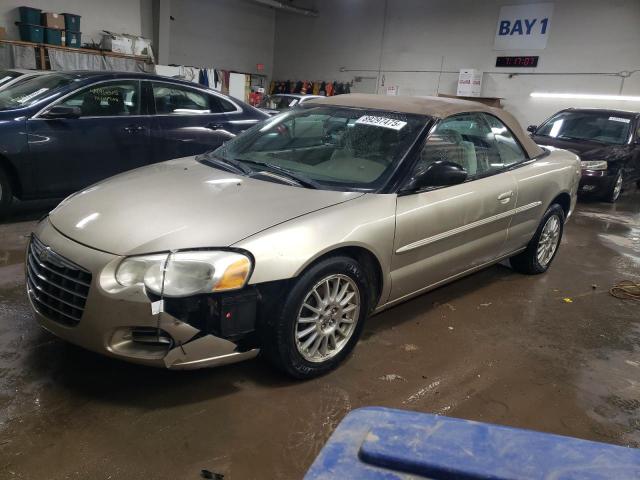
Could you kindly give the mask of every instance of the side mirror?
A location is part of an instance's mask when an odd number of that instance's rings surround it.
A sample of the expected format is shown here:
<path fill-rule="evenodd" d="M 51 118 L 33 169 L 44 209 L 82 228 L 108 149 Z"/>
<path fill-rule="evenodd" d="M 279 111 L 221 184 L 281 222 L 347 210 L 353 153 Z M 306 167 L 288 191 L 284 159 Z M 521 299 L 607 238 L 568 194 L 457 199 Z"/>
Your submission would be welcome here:
<path fill-rule="evenodd" d="M 538 125 L 530 125 L 527 127 L 527 131 L 531 133 L 535 133 L 538 127 L 536 126 Z"/>
<path fill-rule="evenodd" d="M 76 107 L 60 105 L 56 105 L 51 108 L 41 116 L 48 119 L 76 119 L 80 117 L 82 113 L 80 108 Z"/>
<path fill-rule="evenodd" d="M 412 188 L 417 189 L 434 186 L 449 186 L 463 183 L 468 177 L 466 170 L 456 163 L 447 161 L 438 161 L 431 164 L 427 169 L 413 180 Z"/>

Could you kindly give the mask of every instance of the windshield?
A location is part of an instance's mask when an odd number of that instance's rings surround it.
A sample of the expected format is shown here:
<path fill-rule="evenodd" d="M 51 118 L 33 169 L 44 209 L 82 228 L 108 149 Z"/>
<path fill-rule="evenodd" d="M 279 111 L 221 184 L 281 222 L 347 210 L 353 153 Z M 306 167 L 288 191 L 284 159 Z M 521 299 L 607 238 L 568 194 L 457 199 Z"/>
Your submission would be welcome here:
<path fill-rule="evenodd" d="M 292 107 L 299 103 L 299 99 L 295 97 L 289 96 L 273 95 L 271 96 L 266 96 L 260 103 L 258 107 L 268 109 L 282 111 Z"/>
<path fill-rule="evenodd" d="M 32 105 L 47 95 L 52 91 L 60 87 L 67 85 L 73 81 L 73 77 L 65 74 L 47 74 L 29 78 L 24 81 L 17 82 L 3 90 L 0 91 L 0 109 L 5 109 L 20 108 Z"/>
<path fill-rule="evenodd" d="M 538 135 L 570 140 L 582 140 L 593 141 L 610 144 L 626 144 L 630 136 L 631 118 L 614 113 L 600 112 L 561 112 L 550 119 L 539 128 L 534 134 Z"/>
<path fill-rule="evenodd" d="M 0 70 L 0 87 L 1 87 L 8 82 L 22 75 L 22 73 L 16 71 L 8 70 Z"/>
<path fill-rule="evenodd" d="M 376 189 L 382 186 L 411 146 L 430 118 L 425 116 L 333 106 L 321 106 L 312 108 L 299 109 L 280 114 L 253 127 L 216 150 L 212 155 L 225 160 L 240 163 L 253 170 L 269 170 L 278 174 L 289 173 L 302 184 L 312 184 L 315 188 L 338 189 Z"/>

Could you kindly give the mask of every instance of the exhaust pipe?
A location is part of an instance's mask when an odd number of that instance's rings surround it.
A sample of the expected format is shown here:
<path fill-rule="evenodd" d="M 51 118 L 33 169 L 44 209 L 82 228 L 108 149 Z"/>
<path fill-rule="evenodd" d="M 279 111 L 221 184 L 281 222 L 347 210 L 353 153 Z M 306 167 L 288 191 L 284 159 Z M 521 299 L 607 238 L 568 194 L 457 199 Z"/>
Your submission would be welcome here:
<path fill-rule="evenodd" d="M 273 0 L 253 0 L 254 2 L 275 8 L 275 9 L 285 11 L 302 15 L 306 16 L 317 17 L 319 13 L 315 10 L 302 8 L 293 6 L 281 1 Z"/>

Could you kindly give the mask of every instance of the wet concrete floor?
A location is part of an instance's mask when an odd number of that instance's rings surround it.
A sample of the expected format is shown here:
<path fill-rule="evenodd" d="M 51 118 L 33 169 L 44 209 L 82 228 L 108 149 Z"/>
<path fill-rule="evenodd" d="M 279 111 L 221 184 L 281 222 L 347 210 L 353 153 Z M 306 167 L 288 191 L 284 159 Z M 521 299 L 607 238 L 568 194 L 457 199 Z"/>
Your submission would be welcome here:
<path fill-rule="evenodd" d="M 370 319 L 358 348 L 343 366 L 327 376 L 303 383 L 288 380 L 258 359 L 233 366 L 189 372 L 172 372 L 139 367 L 104 358 L 64 343 L 37 327 L 24 294 L 23 253 L 29 232 L 48 205 L 25 208 L 0 226 L 0 479 L 197 479 L 203 467 L 232 479 L 300 479 L 338 422 L 353 408 L 371 405 L 395 407 L 526 428 L 640 448 L 640 303 L 616 299 L 607 292 L 612 284 L 622 278 L 640 280 L 640 191 L 625 193 L 618 204 L 582 203 L 566 229 L 561 249 L 549 273 L 528 278 L 500 264 L 427 294 Z"/>

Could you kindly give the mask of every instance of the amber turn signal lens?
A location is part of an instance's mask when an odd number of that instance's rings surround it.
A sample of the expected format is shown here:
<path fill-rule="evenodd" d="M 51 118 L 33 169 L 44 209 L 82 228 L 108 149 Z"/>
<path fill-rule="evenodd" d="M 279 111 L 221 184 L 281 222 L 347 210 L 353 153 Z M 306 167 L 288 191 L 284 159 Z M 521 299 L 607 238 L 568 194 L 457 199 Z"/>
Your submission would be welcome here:
<path fill-rule="evenodd" d="M 242 288 L 249 275 L 251 263 L 247 258 L 242 258 L 231 264 L 227 267 L 222 277 L 214 289 L 214 291 L 230 290 Z"/>

